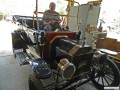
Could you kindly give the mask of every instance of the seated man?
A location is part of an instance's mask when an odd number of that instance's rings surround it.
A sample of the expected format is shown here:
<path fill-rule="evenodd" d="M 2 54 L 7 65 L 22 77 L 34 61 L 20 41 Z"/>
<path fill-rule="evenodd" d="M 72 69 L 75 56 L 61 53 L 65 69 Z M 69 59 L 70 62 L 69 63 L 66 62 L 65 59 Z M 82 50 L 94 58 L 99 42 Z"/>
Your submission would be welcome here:
<path fill-rule="evenodd" d="M 51 2 L 49 6 L 49 10 L 45 11 L 44 15 L 43 16 L 43 23 L 45 27 L 44 26 L 45 31 L 55 31 L 56 29 L 60 29 L 60 25 L 59 25 L 61 21 L 60 17 L 58 12 L 55 11 L 56 4 L 53 2 Z"/>

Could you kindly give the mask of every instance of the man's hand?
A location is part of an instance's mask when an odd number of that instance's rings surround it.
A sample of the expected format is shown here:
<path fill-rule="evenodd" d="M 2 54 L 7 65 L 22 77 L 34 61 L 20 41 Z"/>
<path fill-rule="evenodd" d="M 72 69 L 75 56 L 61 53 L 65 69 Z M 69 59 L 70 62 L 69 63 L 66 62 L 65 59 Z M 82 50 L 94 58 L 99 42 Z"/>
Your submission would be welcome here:
<path fill-rule="evenodd" d="M 55 20 L 52 20 L 47 23 L 49 24 L 54 24 L 55 22 Z"/>
<path fill-rule="evenodd" d="M 45 20 L 44 23 L 46 25 L 55 24 L 55 22 L 61 23 L 61 21 L 51 20 L 46 22 Z"/>

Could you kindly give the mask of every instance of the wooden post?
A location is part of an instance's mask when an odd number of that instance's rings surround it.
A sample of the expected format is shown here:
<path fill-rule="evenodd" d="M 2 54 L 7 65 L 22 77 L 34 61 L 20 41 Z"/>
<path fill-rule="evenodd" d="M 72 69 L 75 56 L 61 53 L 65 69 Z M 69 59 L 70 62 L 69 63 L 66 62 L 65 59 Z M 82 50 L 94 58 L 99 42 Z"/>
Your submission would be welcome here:
<path fill-rule="evenodd" d="M 36 0 L 36 8 L 35 13 L 36 11 L 35 15 L 36 13 L 36 18 L 37 26 L 37 30 L 39 30 L 39 24 L 38 11 L 38 0 Z"/>
<path fill-rule="evenodd" d="M 74 0 L 68 0 L 68 5 L 69 7 L 74 6 Z"/>

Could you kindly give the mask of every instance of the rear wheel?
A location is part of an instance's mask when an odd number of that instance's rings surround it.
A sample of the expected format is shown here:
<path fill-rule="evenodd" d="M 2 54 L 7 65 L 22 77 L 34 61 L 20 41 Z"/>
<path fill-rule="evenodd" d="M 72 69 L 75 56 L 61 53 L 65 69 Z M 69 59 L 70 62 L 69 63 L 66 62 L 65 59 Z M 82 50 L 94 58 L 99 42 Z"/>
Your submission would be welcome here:
<path fill-rule="evenodd" d="M 29 84 L 29 90 L 44 90 L 42 83 L 40 80 L 41 79 L 36 78 L 34 74 L 30 75 L 29 76 L 28 82 Z"/>
<path fill-rule="evenodd" d="M 112 60 L 108 59 L 106 60 L 105 60 L 104 64 L 100 65 L 101 64 L 95 64 L 95 74 L 94 72 L 95 76 L 94 74 L 95 78 L 96 79 L 92 80 L 92 81 L 97 88 L 101 90 L 104 90 L 104 87 L 112 86 L 116 87 L 114 86 L 119 86 L 120 80 L 120 76 L 119 71 L 116 65 Z"/>

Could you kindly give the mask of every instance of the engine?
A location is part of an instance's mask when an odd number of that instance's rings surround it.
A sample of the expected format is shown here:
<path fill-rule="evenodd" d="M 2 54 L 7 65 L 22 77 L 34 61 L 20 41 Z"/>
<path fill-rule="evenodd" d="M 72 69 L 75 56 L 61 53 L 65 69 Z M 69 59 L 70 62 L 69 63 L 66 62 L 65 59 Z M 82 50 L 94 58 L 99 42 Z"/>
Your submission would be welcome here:
<path fill-rule="evenodd" d="M 55 40 L 54 38 L 54 42 L 53 40 L 50 46 L 50 57 L 48 58 L 52 58 L 52 59 L 51 63 L 52 62 L 58 63 L 56 65 L 59 71 L 60 68 L 60 70 L 63 78 L 70 78 L 75 75 L 78 75 L 79 74 L 87 71 L 90 70 L 91 61 L 93 57 L 92 47 L 88 46 L 86 46 L 82 47 L 82 46 L 77 44 L 77 43 L 70 39 L 66 38 L 56 38 Z"/>

